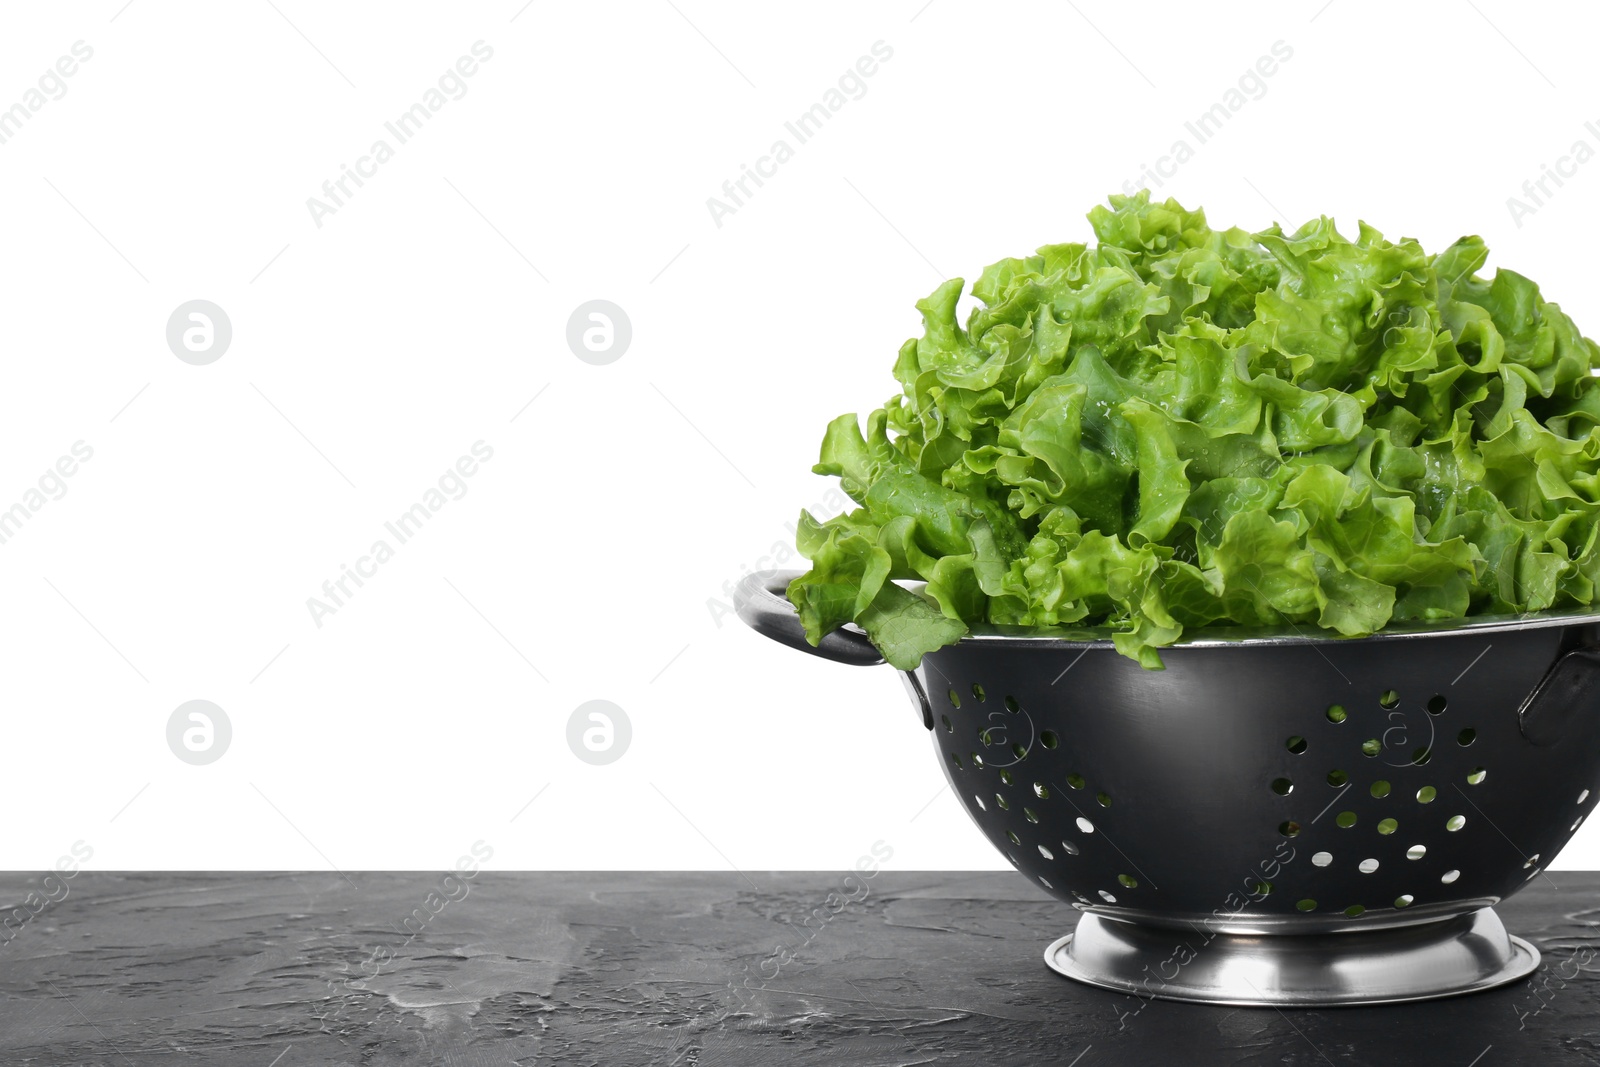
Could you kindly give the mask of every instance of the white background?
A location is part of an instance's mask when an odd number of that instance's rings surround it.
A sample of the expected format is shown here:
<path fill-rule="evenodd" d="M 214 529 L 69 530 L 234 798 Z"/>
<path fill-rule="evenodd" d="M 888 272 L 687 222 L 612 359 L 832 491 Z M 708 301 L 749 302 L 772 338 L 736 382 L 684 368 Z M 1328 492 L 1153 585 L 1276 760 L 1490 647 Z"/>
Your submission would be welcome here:
<path fill-rule="evenodd" d="M 710 608 L 830 486 L 808 472 L 827 419 L 883 402 L 897 345 L 918 330 L 913 303 L 943 279 L 1049 242 L 1088 239 L 1085 211 L 1185 138 L 1197 152 L 1162 188 L 1222 225 L 1298 224 L 1321 212 L 1439 247 L 1473 231 L 1595 332 L 1600 313 L 1594 241 L 1600 162 L 1588 163 L 1534 214 L 1514 220 L 1506 201 L 1598 121 L 1593 15 L 1508 2 L 1189 5 L 925 3 L 765 5 L 682 0 L 610 4 L 329 5 L 108 0 L 7 9 L 0 31 L 0 107 L 10 106 L 80 39 L 94 55 L 0 150 L 5 223 L 0 266 L 0 509 L 14 503 L 79 439 L 95 454 L 0 552 L 0 633 L 5 649 L 1 864 L 40 869 L 82 838 L 101 868 L 442 868 L 483 838 L 500 868 L 844 868 L 882 839 L 899 869 L 1002 866 L 948 793 L 893 671 L 848 669 L 779 648 Z M 305 605 L 479 439 L 495 454 L 428 526 L 319 629 Z M 319 229 L 305 206 L 480 39 L 494 58 Z M 758 157 L 880 39 L 894 56 L 720 228 L 705 202 Z M 235 331 L 230 350 L 209 367 L 180 363 L 164 341 L 172 309 L 196 297 L 222 305 Z M 615 701 L 632 719 L 632 747 L 609 767 L 580 763 L 564 739 L 572 709 L 593 698 Z M 581 363 L 564 342 L 568 315 L 594 297 L 617 302 L 632 318 L 632 346 L 610 366 Z M 217 702 L 233 722 L 232 747 L 209 767 L 180 763 L 164 740 L 172 709 L 195 698 Z M 1294 54 L 1206 145 L 1184 130 L 1281 39 Z M 1588 827 L 1556 866 L 1595 866 L 1600 827 Z"/>

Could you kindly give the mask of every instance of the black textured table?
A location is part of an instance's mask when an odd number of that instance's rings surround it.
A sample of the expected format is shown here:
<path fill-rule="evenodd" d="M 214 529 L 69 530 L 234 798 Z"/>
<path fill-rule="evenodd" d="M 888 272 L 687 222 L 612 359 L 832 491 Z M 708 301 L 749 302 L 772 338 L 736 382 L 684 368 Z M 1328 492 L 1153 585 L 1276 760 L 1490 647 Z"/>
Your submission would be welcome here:
<path fill-rule="evenodd" d="M 1543 1065 L 1600 1063 L 1600 874 L 1557 872 L 1499 908 L 1507 926 L 1544 950 L 1544 965 L 1534 978 L 1497 991 L 1417 1005 L 1311 1011 L 1206 1007 L 1138 999 L 1081 986 L 1046 970 L 1042 949 L 1077 918 L 1014 874 L 880 873 L 869 879 L 843 873 L 479 873 L 472 878 L 434 873 L 122 874 L 83 872 L 71 878 L 0 874 L 0 902 L 12 909 L 0 930 L 0 1065 L 307 1067 L 311 1065 L 682 1065 L 1139 1064 Z"/>

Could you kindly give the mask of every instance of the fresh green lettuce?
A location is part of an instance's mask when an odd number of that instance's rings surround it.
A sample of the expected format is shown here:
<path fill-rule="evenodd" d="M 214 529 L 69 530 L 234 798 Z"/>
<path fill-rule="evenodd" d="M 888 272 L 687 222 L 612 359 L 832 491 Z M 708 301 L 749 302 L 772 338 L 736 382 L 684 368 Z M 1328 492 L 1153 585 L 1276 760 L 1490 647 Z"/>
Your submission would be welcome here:
<path fill-rule="evenodd" d="M 1121 653 L 1157 669 L 1160 649 L 1198 627 L 1245 625 L 1369 634 L 1396 620 L 1435 620 L 1592 604 L 1600 577 L 1600 389 L 1591 373 L 1600 351 L 1529 279 L 1505 269 L 1480 279 L 1488 249 L 1472 236 L 1431 257 L 1411 238 L 1392 243 L 1364 223 L 1352 242 L 1324 216 L 1292 233 L 1210 229 L 1203 214 L 1140 192 L 1089 213 L 1098 245 L 1059 244 L 987 267 L 970 290 L 978 305 L 961 326 L 956 317 L 965 282 L 952 278 L 918 303 L 924 335 L 903 344 L 893 369 L 902 391 L 864 421 L 845 414 L 828 425 L 815 472 L 838 477 L 857 508 L 823 522 L 802 512 L 796 542 L 813 566 L 787 590 L 813 643 L 848 621 L 862 627 L 890 663 L 905 670 L 979 623 L 1023 627 L 1108 626 Z"/>

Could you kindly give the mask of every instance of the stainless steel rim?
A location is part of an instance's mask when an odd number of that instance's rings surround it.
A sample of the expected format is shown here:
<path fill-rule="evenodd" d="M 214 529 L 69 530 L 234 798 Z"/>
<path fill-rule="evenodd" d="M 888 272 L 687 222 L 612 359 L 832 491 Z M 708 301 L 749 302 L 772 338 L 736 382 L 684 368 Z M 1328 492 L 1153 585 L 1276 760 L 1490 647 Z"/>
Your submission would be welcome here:
<path fill-rule="evenodd" d="M 1396 624 L 1377 633 L 1362 637 L 1344 637 L 1312 627 L 1266 628 L 1232 627 L 1210 627 L 1191 632 L 1165 648 L 1189 648 L 1332 644 L 1347 646 L 1376 642 L 1467 634 L 1481 635 L 1535 629 L 1592 625 L 1600 626 L 1600 610 L 1573 610 L 1479 616 L 1440 622 L 1412 622 Z M 1025 628 L 972 624 L 970 633 L 957 642 L 962 645 L 999 645 L 1010 648 L 1044 648 L 1085 649 L 1113 647 L 1113 630 L 1103 627 L 1079 628 Z M 848 623 L 842 628 L 865 637 L 856 625 Z"/>

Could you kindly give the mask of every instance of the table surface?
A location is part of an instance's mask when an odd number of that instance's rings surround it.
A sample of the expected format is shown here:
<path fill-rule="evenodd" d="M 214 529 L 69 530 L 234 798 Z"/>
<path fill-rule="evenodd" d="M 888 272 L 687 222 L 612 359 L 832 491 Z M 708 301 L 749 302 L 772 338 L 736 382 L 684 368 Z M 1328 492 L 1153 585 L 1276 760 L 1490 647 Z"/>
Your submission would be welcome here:
<path fill-rule="evenodd" d="M 783 1065 L 1042 1064 L 1411 1065 L 1600 1064 L 1600 962 L 1594 961 L 1600 910 L 1600 873 L 1557 872 L 1499 907 L 1507 927 L 1541 947 L 1546 961 L 1536 977 L 1496 991 L 1423 1004 L 1315 1011 L 1209 1007 L 1138 999 L 1069 982 L 1044 967 L 1043 948 L 1077 917 L 1012 873 L 882 872 L 863 882 L 842 873 L 480 873 L 468 881 L 437 873 L 80 873 L 68 880 L 0 873 L 0 904 L 25 910 L 0 932 L 0 1065 L 227 1065 L 266 1067 L 429 1065 Z"/>

